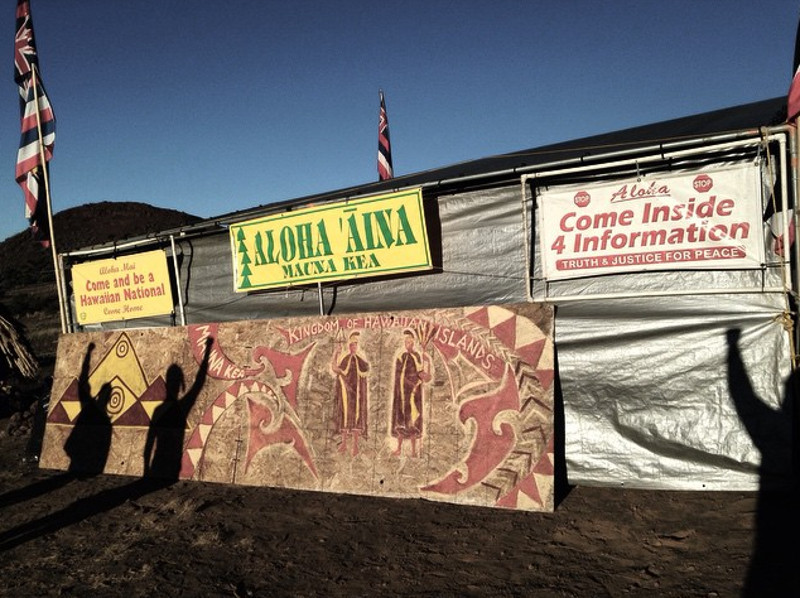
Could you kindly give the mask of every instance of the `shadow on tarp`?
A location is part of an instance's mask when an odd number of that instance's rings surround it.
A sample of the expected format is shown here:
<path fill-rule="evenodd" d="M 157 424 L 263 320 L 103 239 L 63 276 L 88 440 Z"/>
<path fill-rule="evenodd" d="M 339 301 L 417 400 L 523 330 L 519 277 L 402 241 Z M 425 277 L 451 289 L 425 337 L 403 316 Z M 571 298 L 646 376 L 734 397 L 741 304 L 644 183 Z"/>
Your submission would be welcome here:
<path fill-rule="evenodd" d="M 741 331 L 734 329 L 727 331 L 728 351 L 728 379 L 730 393 L 741 421 L 761 455 L 759 471 L 759 488 L 755 518 L 755 542 L 742 597 L 792 596 L 800 586 L 800 569 L 797 565 L 796 545 L 800 532 L 800 516 L 798 482 L 798 416 L 796 408 L 797 384 L 796 370 L 787 378 L 781 408 L 774 408 L 764 403 L 755 393 L 743 362 L 739 346 Z"/>

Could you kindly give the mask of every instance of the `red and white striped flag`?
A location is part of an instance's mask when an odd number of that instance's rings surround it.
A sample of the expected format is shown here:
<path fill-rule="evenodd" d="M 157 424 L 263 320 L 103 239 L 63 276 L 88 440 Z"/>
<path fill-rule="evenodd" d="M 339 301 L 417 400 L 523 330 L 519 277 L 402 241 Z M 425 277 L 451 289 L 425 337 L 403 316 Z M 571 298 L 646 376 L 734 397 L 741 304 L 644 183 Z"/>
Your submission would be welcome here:
<path fill-rule="evenodd" d="M 55 138 L 55 117 L 39 74 L 37 53 L 30 8 L 29 0 L 17 0 L 14 62 L 15 66 L 15 81 L 19 88 L 20 99 L 21 137 L 16 162 L 15 179 L 22 188 L 25 200 L 25 213 L 35 237 L 45 246 L 49 246 L 50 240 L 44 180 L 45 170 L 52 155 Z"/>
<path fill-rule="evenodd" d="M 385 180 L 393 178 L 393 172 L 390 141 L 388 123 L 388 119 L 386 111 L 383 91 L 379 90 L 380 102 L 379 124 L 378 131 L 378 150 L 377 163 L 379 176 L 379 180 Z"/>
<path fill-rule="evenodd" d="M 787 102 L 787 121 L 793 121 L 800 113 L 800 23 L 799 21 L 795 44 L 795 50 L 793 66 L 793 78 L 789 90 Z"/>

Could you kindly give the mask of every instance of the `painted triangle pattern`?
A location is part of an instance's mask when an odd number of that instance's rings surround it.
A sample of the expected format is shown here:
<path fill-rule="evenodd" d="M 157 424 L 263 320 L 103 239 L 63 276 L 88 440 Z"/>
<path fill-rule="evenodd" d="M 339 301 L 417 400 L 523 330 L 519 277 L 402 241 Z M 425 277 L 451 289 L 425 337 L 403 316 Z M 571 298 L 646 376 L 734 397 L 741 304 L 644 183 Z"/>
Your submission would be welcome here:
<path fill-rule="evenodd" d="M 544 389 L 549 389 L 554 377 L 554 365 L 549 356 L 552 352 L 552 340 L 526 317 L 517 314 L 500 306 L 484 306 L 466 309 L 467 318 L 480 326 L 487 328 L 502 342 L 536 370 L 536 375 Z"/>
<path fill-rule="evenodd" d="M 273 393 L 268 385 L 255 380 L 236 381 L 219 395 L 200 417 L 200 421 L 191 434 L 184 450 L 180 475 L 180 479 L 188 479 L 192 478 L 203 455 L 205 444 L 212 427 L 228 408 L 242 396 L 252 393 Z"/>
<path fill-rule="evenodd" d="M 522 478 L 508 493 L 500 498 L 495 505 L 499 507 L 526 510 L 539 510 L 545 503 L 544 495 L 548 496 L 552 493 L 554 473 L 554 440 L 551 435 L 547 448 L 540 457 L 533 465 L 529 473 Z"/>

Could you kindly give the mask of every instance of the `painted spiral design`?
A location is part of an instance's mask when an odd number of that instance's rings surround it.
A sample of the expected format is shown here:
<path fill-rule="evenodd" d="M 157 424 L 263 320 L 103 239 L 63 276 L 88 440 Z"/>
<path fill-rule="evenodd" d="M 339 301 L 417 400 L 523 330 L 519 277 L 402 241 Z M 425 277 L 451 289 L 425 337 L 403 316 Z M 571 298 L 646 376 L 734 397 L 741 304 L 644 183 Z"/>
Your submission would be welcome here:
<path fill-rule="evenodd" d="M 127 355 L 130 350 L 130 345 L 128 341 L 124 339 L 120 339 L 116 346 L 115 350 L 117 358 L 123 358 Z"/>
<path fill-rule="evenodd" d="M 118 386 L 112 386 L 111 392 L 108 403 L 106 408 L 109 415 L 116 415 L 122 412 L 125 404 L 125 394 L 123 389 Z"/>

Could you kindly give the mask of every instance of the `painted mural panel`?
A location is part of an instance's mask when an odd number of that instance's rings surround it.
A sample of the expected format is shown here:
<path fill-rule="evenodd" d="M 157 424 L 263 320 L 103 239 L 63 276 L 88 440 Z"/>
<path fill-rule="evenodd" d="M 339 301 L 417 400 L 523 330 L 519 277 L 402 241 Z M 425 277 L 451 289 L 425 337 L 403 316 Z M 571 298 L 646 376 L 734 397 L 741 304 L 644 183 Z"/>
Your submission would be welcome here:
<path fill-rule="evenodd" d="M 65 335 L 60 340 L 41 466 L 90 474 L 99 472 L 419 499 L 530 510 L 553 510 L 553 381 L 552 309 L 544 304 L 511 305 L 224 323 Z"/>

